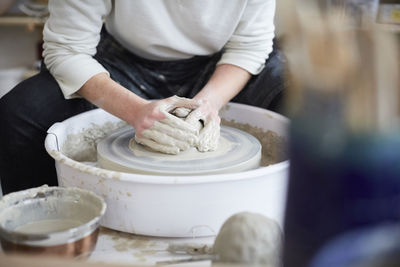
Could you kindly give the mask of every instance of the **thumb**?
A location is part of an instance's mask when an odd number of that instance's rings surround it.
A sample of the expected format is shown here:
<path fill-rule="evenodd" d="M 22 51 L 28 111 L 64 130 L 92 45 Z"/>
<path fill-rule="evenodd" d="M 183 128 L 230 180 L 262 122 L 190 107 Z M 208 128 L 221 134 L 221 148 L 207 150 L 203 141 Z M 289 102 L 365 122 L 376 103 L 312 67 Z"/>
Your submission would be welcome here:
<path fill-rule="evenodd" d="M 198 108 L 200 104 L 198 101 L 193 99 L 175 96 L 173 96 L 169 98 L 168 97 L 167 104 L 168 102 L 167 106 L 165 106 L 166 111 L 169 112 L 176 108 L 182 107 L 190 109 L 190 110 Z"/>

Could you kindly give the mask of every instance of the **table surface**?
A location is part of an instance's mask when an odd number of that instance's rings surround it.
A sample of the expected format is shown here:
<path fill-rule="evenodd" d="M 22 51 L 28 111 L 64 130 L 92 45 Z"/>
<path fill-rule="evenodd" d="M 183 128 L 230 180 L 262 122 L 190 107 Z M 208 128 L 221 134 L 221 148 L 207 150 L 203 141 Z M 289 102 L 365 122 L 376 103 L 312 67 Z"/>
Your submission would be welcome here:
<path fill-rule="evenodd" d="M 142 265 L 154 265 L 159 261 L 167 261 L 191 258 L 190 254 L 173 254 L 167 251 L 168 246 L 171 244 L 202 244 L 211 246 L 213 244 L 215 237 L 189 238 L 168 238 L 141 236 L 116 231 L 102 227 L 100 230 L 98 241 L 94 250 L 88 260 L 90 262 L 100 262 L 121 264 Z M 211 266 L 211 261 L 199 261 L 190 263 L 197 266 Z M 179 266 L 180 264 L 167 265 L 170 266 Z"/>
<path fill-rule="evenodd" d="M 160 261 L 171 261 L 187 259 L 191 258 L 192 256 L 188 254 L 174 254 L 167 251 L 168 246 L 171 244 L 189 244 L 206 245 L 210 246 L 213 244 L 215 237 L 189 238 L 168 238 L 141 236 L 117 231 L 102 227 L 101 226 L 96 247 L 87 260 L 89 262 L 97 262 L 113 264 L 130 265 L 145 265 L 154 266 Z M 197 266 L 211 266 L 211 261 L 203 260 L 205 261 L 200 261 L 170 264 L 168 266 L 196 265 Z M 1 246 L 0 247 L 0 253 L 2 253 Z"/>

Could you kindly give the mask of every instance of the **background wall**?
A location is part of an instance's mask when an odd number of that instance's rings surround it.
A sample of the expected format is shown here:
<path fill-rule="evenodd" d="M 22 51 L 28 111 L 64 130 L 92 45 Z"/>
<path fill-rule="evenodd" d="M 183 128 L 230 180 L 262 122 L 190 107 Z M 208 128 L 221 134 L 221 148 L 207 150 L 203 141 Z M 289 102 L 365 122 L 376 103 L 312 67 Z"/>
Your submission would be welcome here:
<path fill-rule="evenodd" d="M 26 23 L 26 16 L 24 17 L 18 6 L 32 0 L 0 0 L 0 7 L 1 12 L 0 21 L 0 98 L 22 79 L 29 75 L 34 64 L 40 57 L 38 50 L 38 44 L 40 43 L 41 35 L 41 27 L 35 26 L 31 23 Z M 10 9 L 8 3 L 12 4 Z"/>
<path fill-rule="evenodd" d="M 37 60 L 38 56 L 37 49 L 37 45 L 41 37 L 41 35 L 38 29 L 32 30 L 34 31 L 29 31 L 26 26 L 4 26 L 0 25 L 0 69 L 20 67 L 23 66 L 27 67 L 31 67 L 33 63 Z"/>

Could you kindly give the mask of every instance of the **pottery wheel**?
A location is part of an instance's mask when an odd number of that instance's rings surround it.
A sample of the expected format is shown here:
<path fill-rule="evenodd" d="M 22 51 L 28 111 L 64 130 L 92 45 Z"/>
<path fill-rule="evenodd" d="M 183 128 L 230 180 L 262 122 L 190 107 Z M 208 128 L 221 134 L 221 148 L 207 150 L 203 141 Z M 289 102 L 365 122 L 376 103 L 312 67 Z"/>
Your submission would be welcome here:
<path fill-rule="evenodd" d="M 134 130 L 131 126 L 127 126 L 112 133 L 98 143 L 97 148 L 98 162 L 101 167 L 110 170 L 142 174 L 165 175 L 197 175 L 221 173 L 229 173 L 247 170 L 258 167 L 261 159 L 261 144 L 255 137 L 243 131 L 227 126 L 221 126 L 221 135 L 217 151 L 207 152 L 198 152 L 196 148 L 191 148 L 176 155 L 171 155 L 153 151 L 139 144 L 134 141 Z"/>

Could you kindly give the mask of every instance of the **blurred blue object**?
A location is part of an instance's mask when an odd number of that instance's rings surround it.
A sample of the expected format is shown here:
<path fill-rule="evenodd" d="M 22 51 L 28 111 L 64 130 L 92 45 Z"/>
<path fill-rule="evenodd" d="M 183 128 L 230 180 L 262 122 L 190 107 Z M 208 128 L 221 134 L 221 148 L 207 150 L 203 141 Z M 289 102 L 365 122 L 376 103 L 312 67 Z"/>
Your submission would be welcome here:
<path fill-rule="evenodd" d="M 400 266 L 400 228 L 399 224 L 383 224 L 378 226 L 365 228 L 348 232 L 339 236 L 331 241 L 320 250 L 312 261 L 309 267 L 379 267 Z"/>
<path fill-rule="evenodd" d="M 290 174 L 284 232 L 285 230 L 284 261 L 285 267 L 297 267 L 308 266 L 320 249 L 338 236 L 347 232 L 364 227 L 371 227 L 384 223 L 400 223 L 400 131 L 396 129 L 389 133 L 384 133 L 376 131 L 352 132 L 346 127 L 339 100 L 331 98 L 312 98 L 316 95 L 307 95 L 311 103 L 306 106 L 305 116 L 299 115 L 292 120 L 290 140 Z"/>

